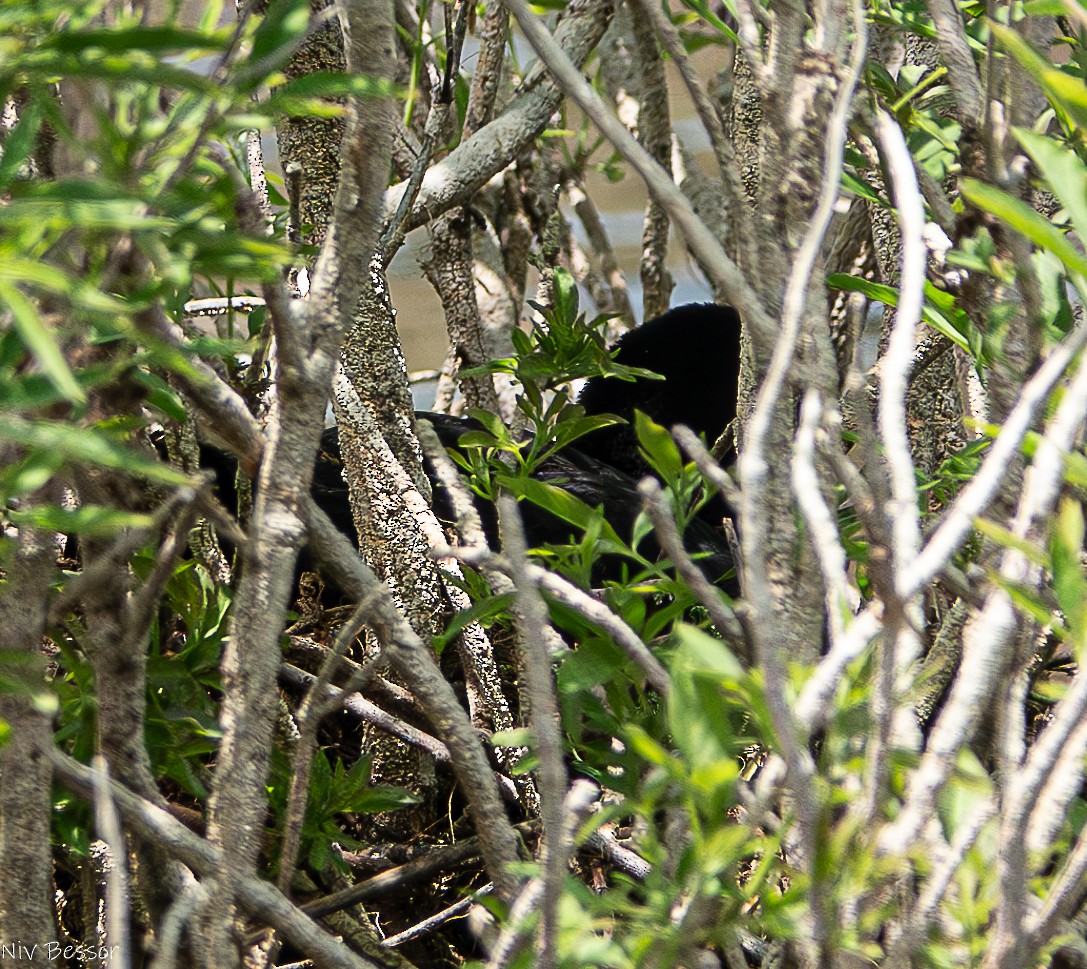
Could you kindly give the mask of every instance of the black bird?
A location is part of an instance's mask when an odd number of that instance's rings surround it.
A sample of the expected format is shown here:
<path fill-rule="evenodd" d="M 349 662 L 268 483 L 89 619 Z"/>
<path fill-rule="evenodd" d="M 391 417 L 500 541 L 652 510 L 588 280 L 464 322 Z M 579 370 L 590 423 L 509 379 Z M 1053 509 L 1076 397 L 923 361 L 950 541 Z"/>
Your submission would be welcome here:
<path fill-rule="evenodd" d="M 712 304 L 690 304 L 672 309 L 623 335 L 616 346 L 617 363 L 652 370 L 665 379 L 590 378 L 577 400 L 590 415 L 613 414 L 627 422 L 593 431 L 549 459 L 533 473 L 537 480 L 563 488 L 590 507 L 603 506 L 604 516 L 622 538 L 629 538 L 642 505 L 637 482 L 652 471 L 639 449 L 634 427 L 635 409 L 667 428 L 684 423 L 712 444 L 735 417 L 740 363 L 740 319 L 733 309 Z M 315 467 L 312 489 L 314 500 L 340 529 L 357 541 L 341 459 L 336 427 L 325 430 Z M 733 568 L 732 554 L 717 527 L 729 511 L 722 500 L 709 501 L 688 526 L 685 539 L 688 550 L 700 556 L 700 566 L 711 581 L 720 582 Z M 521 504 L 528 543 L 532 546 L 568 543 L 574 528 L 526 500 Z M 482 427 L 474 420 L 422 412 L 416 416 L 430 420 L 445 448 L 457 448 L 462 434 Z M 227 508 L 233 507 L 233 465 L 224 472 L 223 454 L 203 444 L 200 452 L 203 466 L 215 469 L 220 496 Z M 428 464 L 426 471 L 435 485 L 435 510 L 442 521 L 453 522 L 452 506 Z M 478 505 L 489 542 L 498 542 L 494 507 L 481 500 Z M 593 580 L 619 577 L 613 562 L 605 562 Z M 643 543 L 642 552 L 650 558 L 660 554 L 651 536 Z M 726 578 L 721 587 L 735 594 L 735 581 Z"/>
<path fill-rule="evenodd" d="M 640 453 L 634 427 L 634 410 L 639 410 L 655 422 L 670 429 L 678 424 L 686 425 L 713 444 L 736 416 L 741 354 L 739 317 L 734 309 L 709 303 L 678 306 L 624 334 L 617 344 L 616 363 L 647 369 L 663 376 L 664 380 L 640 379 L 625 381 L 615 378 L 595 378 L 588 381 L 577 400 L 590 415 L 609 413 L 623 417 L 628 423 L 600 429 L 576 442 L 579 450 L 638 479 L 652 472 Z"/>
<path fill-rule="evenodd" d="M 654 474 L 639 449 L 634 423 L 636 409 L 663 427 L 685 424 L 712 444 L 736 416 L 740 361 L 740 319 L 734 309 L 713 304 L 690 304 L 672 309 L 623 335 L 616 347 L 615 362 L 654 371 L 665 379 L 594 377 L 587 382 L 577 401 L 591 415 L 613 414 L 626 421 L 590 433 L 545 462 L 533 475 L 537 480 L 563 488 L 590 507 L 603 506 L 604 516 L 622 538 L 630 537 L 642 504 L 637 485 L 643 476 Z M 711 581 L 719 582 L 733 569 L 733 555 L 718 529 L 724 517 L 733 514 L 722 499 L 715 498 L 706 503 L 686 530 L 685 543 Z M 528 502 L 521 505 L 529 545 L 561 544 L 570 540 L 572 526 Z M 432 421 L 444 446 L 455 447 L 464 431 L 480 428 L 472 421 L 440 415 L 421 414 Z M 480 508 L 488 540 L 494 542 L 497 531 L 493 509 Z M 452 520 L 448 499 L 436 488 L 434 507 L 442 520 Z M 652 559 L 660 552 L 651 536 L 643 543 L 642 552 Z M 613 563 L 604 563 L 595 579 L 618 577 Z M 721 586 L 733 595 L 739 590 L 731 576 Z"/>

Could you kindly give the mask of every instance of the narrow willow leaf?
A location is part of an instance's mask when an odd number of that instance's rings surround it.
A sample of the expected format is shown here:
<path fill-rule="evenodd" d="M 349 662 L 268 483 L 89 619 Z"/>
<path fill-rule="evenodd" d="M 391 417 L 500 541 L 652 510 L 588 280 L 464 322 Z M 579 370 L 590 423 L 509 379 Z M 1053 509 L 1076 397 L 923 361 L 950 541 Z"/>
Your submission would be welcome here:
<path fill-rule="evenodd" d="M 995 187 L 973 179 L 963 179 L 962 192 L 967 200 L 995 216 L 1039 246 L 1052 252 L 1072 271 L 1081 275 L 1087 275 L 1087 258 L 1075 248 L 1060 230 L 1026 203 Z"/>
<path fill-rule="evenodd" d="M 47 326 L 41 319 L 34 304 L 14 286 L 0 279 L 0 300 L 7 305 L 11 312 L 13 324 L 21 339 L 58 392 L 66 399 L 74 403 L 86 402 L 86 395 L 77 382 Z"/>

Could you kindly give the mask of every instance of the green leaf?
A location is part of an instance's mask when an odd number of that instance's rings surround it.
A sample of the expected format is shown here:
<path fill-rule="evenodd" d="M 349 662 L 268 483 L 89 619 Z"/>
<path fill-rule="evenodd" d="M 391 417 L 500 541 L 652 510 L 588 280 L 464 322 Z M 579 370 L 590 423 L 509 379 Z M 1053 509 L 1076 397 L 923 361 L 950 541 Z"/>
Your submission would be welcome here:
<path fill-rule="evenodd" d="M 0 424 L 0 438 L 29 448 L 52 452 L 67 460 L 78 461 L 122 471 L 167 485 L 186 487 L 197 487 L 196 481 L 165 463 L 149 458 L 109 437 L 102 429 L 81 427 L 45 422 L 29 422 L 9 414 Z"/>
<path fill-rule="evenodd" d="M 676 636 L 680 647 L 673 657 L 673 668 L 683 668 L 730 680 L 738 680 L 744 677 L 745 673 L 743 666 L 724 642 L 710 635 L 700 628 L 682 622 L 676 625 Z"/>
<path fill-rule="evenodd" d="M 267 102 L 268 109 L 274 112 L 292 113 L 292 104 L 302 103 L 314 98 L 360 98 L 395 95 L 398 88 L 386 81 L 365 76 L 335 72 L 319 71 L 296 78 L 276 88 Z"/>
<path fill-rule="evenodd" d="M 156 26 L 107 29 L 71 30 L 58 31 L 49 37 L 41 44 L 42 48 L 72 53 L 94 48 L 122 53 L 141 51 L 160 53 L 179 51 L 188 53 L 194 50 L 227 50 L 230 38 L 230 31 L 224 29 L 211 33 L 171 26 Z"/>
<path fill-rule="evenodd" d="M 1087 87 L 1082 80 L 1062 71 L 1047 58 L 1033 48 L 1016 30 L 990 20 L 988 25 L 993 34 L 1001 44 L 1039 84 L 1061 114 L 1065 115 L 1065 122 L 1069 129 L 1087 127 Z"/>
<path fill-rule="evenodd" d="M 954 306 L 953 297 L 937 290 L 926 281 L 925 292 L 927 301 L 922 308 L 922 321 L 969 354 L 970 348 L 968 336 L 963 331 L 969 324 L 961 310 Z M 897 290 L 889 286 L 846 274 L 831 274 L 827 279 L 828 286 L 849 292 L 860 292 L 870 299 L 897 308 L 899 295 Z M 939 303 L 943 303 L 946 309 L 940 308 Z M 953 314 L 949 319 L 948 311 Z"/>
<path fill-rule="evenodd" d="M 310 21 L 310 10 L 307 0 L 278 0 L 266 7 L 263 17 L 253 35 L 252 45 L 246 65 L 237 71 L 234 81 L 242 91 L 249 91 L 260 85 L 272 73 L 288 62 L 293 50 L 304 40 Z"/>
<path fill-rule="evenodd" d="M 1087 276 L 1087 258 L 1075 248 L 1062 232 L 1047 219 L 1021 200 L 997 188 L 974 179 L 964 179 L 961 188 L 964 197 L 973 204 L 995 216 L 1039 246 L 1052 252 L 1073 272 Z"/>
<path fill-rule="evenodd" d="M 46 325 L 39 316 L 33 303 L 14 286 L 0 279 L 0 301 L 6 303 L 11 312 L 14 326 L 23 342 L 41 367 L 43 372 L 56 389 L 64 398 L 73 403 L 85 403 L 86 396 L 67 364 L 60 349 Z"/>
<path fill-rule="evenodd" d="M 157 88 L 170 87 L 193 92 L 213 98 L 222 95 L 222 88 L 211 79 L 196 72 L 158 61 L 139 63 L 129 57 L 90 50 L 77 55 L 48 51 L 36 52 L 34 70 L 47 74 L 102 80 L 114 84 L 139 82 Z"/>
<path fill-rule="evenodd" d="M 671 483 L 677 481 L 682 473 L 683 463 L 677 447 L 668 430 L 662 426 L 655 423 L 640 411 L 635 411 L 635 423 L 637 438 L 650 463 L 666 482 Z"/>
<path fill-rule="evenodd" d="M 843 188 L 857 196 L 871 202 L 887 208 L 887 201 L 882 198 L 866 183 L 848 171 L 843 171 L 841 179 Z"/>
<path fill-rule="evenodd" d="M 522 496 L 564 521 L 583 529 L 588 529 L 596 516 L 594 510 L 578 498 L 559 487 L 539 481 L 527 476 L 498 475 L 498 482 L 515 495 Z M 623 547 L 623 543 L 609 523 L 603 521 L 601 528 L 601 537 L 607 541 Z"/>
<path fill-rule="evenodd" d="M 1066 211 L 1081 240 L 1087 241 L 1087 167 L 1075 153 L 1052 139 L 1022 128 L 1014 128 L 1016 138 L 1031 157 L 1046 180 L 1050 189 L 1055 193 Z"/>
<path fill-rule="evenodd" d="M 1002 547 L 1013 549 L 1022 553 L 1033 563 L 1043 567 L 1048 565 L 1047 557 L 1042 549 L 1036 544 L 1014 534 L 1010 529 L 984 518 L 976 518 L 974 524 L 978 531 L 984 536 Z"/>
<path fill-rule="evenodd" d="M 185 422 L 188 416 L 183 403 L 181 399 L 165 380 L 152 372 L 140 369 L 134 369 L 130 375 L 134 382 L 143 386 L 147 391 L 146 403 L 157 408 L 171 419 L 181 423 Z"/>
<path fill-rule="evenodd" d="M 725 694 L 725 685 L 742 680 L 745 675 L 742 666 L 725 644 L 696 627 L 678 622 L 674 630 L 678 644 L 669 666 L 673 687 L 668 699 L 668 721 L 675 742 L 693 771 L 717 767 L 730 761 L 733 765 L 732 781 L 739 775 L 739 766 L 735 759 L 734 738 L 730 736 L 729 725 L 734 719 L 734 705 Z"/>
<path fill-rule="evenodd" d="M 18 123 L 7 135 L 3 143 L 3 154 L 0 158 L 0 193 L 4 190 L 19 174 L 34 148 L 35 141 L 43 118 L 43 114 L 39 102 L 33 98 L 21 108 Z"/>
<path fill-rule="evenodd" d="M 480 408 L 469 408 L 466 413 L 469 417 L 479 422 L 495 439 L 502 440 L 510 435 L 508 430 L 498 415 Z"/>
<path fill-rule="evenodd" d="M 1087 457 L 1079 452 L 1072 452 L 1067 455 L 1065 460 L 1064 477 L 1068 483 L 1078 488 L 1087 488 Z"/>
<path fill-rule="evenodd" d="M 512 592 L 501 595 L 493 596 L 472 604 L 470 608 L 459 611 L 452 617 L 443 632 L 433 637 L 433 645 L 436 653 L 440 655 L 447 645 L 469 625 L 476 622 L 488 625 L 490 620 L 508 613 L 515 597 Z"/>
<path fill-rule="evenodd" d="M 1060 608 L 1077 640 L 1083 641 L 1085 610 L 1087 606 L 1087 581 L 1084 577 L 1080 559 L 1080 552 L 1083 547 L 1084 533 L 1084 518 L 1081 503 L 1065 497 L 1061 502 L 1050 536 L 1050 548 L 1053 588 Z"/>
<path fill-rule="evenodd" d="M 567 271 L 557 267 L 553 273 L 552 285 L 555 314 L 561 321 L 570 322 L 576 320 L 579 304 L 579 295 L 576 282 L 571 274 Z"/>
<path fill-rule="evenodd" d="M 527 727 L 496 731 L 490 736 L 490 743 L 497 747 L 522 747 L 531 745 L 534 739 L 534 731 Z"/>
<path fill-rule="evenodd" d="M 683 0 L 685 6 L 696 11 L 705 23 L 709 24 L 719 33 L 738 46 L 741 44 L 739 37 L 717 14 L 705 0 Z M 724 5 L 734 18 L 736 15 L 736 8 L 734 0 L 726 0 Z"/>
<path fill-rule="evenodd" d="M 15 524 L 31 524 L 40 528 L 66 534 L 76 534 L 88 537 L 110 537 L 123 528 L 143 529 L 151 527 L 154 522 L 153 516 L 114 508 L 92 505 L 86 505 L 73 510 L 64 509 L 58 506 L 35 506 L 22 510 L 13 510 L 6 513 Z"/>

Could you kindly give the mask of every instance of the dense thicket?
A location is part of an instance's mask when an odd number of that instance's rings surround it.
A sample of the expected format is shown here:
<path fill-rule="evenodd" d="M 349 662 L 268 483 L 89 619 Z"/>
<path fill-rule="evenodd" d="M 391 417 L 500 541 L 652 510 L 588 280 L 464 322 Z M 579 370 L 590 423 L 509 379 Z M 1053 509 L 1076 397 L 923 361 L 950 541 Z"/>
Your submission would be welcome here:
<path fill-rule="evenodd" d="M 1028 967 L 1085 963 L 1087 686 L 1084 545 L 1087 299 L 1087 18 L 1077 2 L 981 3 L 580 0 L 543 6 L 362 0 L 208 3 L 11 0 L 0 6 L 0 794 L 0 958 L 31 964 L 413 966 Z M 431 421 L 416 416 L 386 271 L 416 230 L 450 340 Z M 601 187 L 621 177 L 648 187 L 636 280 L 623 272 Z M 618 334 L 678 303 L 672 271 L 684 259 L 719 306 L 667 314 L 668 340 Z"/>

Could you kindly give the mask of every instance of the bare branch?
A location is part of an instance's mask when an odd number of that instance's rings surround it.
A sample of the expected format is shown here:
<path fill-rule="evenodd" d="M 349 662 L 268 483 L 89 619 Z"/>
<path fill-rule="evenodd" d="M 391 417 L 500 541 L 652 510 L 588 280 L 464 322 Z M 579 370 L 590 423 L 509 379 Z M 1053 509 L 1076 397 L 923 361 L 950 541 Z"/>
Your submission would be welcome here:
<path fill-rule="evenodd" d="M 377 965 L 357 955 L 319 927 L 272 886 L 254 875 L 240 873 L 235 884 L 238 901 L 253 915 L 271 925 L 319 966 L 329 969 L 378 969 Z M 115 781 L 109 781 L 110 793 L 130 830 L 142 840 L 161 847 L 203 878 L 219 873 L 223 862 L 222 851 L 190 831 L 163 809 L 137 796 Z M 93 771 L 53 748 L 46 755 L 57 777 L 64 786 L 85 797 L 93 797 L 95 780 Z"/>
<path fill-rule="evenodd" d="M 563 833 L 564 813 L 567 779 L 558 705 L 550 657 L 546 649 L 543 631 L 549 624 L 547 610 L 538 590 L 527 573 L 527 549 L 516 499 L 503 493 L 497 501 L 502 541 L 512 569 L 511 576 L 517 589 L 518 641 L 522 654 L 521 675 L 525 678 L 530 722 L 534 737 L 534 750 L 539 761 L 537 772 L 543 835 L 541 850 L 541 891 L 536 964 L 543 969 L 553 969 L 557 961 L 558 906 L 567 863 Z"/>
<path fill-rule="evenodd" d="M 519 842 L 505 815 L 492 773 L 477 735 L 455 694 L 434 663 L 431 650 L 394 606 L 389 590 L 359 558 L 349 540 L 339 532 L 308 496 L 303 504 L 313 549 L 322 565 L 348 595 L 361 599 L 377 587 L 385 591 L 376 601 L 369 619 L 386 649 L 386 653 L 450 750 L 453 769 L 468 798 L 469 810 L 482 843 L 488 868 L 501 896 L 509 898 L 515 894 L 516 879 L 507 869 L 520 855 Z"/>
<path fill-rule="evenodd" d="M 925 544 L 907 575 L 900 577 L 900 589 L 904 595 L 912 595 L 941 571 L 973 528 L 974 519 L 981 514 L 1000 486 L 1012 460 L 1033 423 L 1035 414 L 1063 373 L 1087 342 L 1087 327 L 1080 326 L 1074 329 L 1056 346 L 1032 377 L 1023 385 L 1016 404 L 1008 415 L 977 473 L 955 500 L 938 527 Z"/>
<path fill-rule="evenodd" d="M 524 0 L 504 0 L 506 6 L 517 21 L 524 34 L 563 90 L 572 98 L 627 161 L 635 168 L 685 237 L 688 246 L 707 272 L 716 288 L 727 296 L 749 326 L 753 327 L 768 344 L 778 329 L 767 314 L 754 290 L 748 285 L 738 267 L 728 258 L 719 242 L 708 230 L 694 211 L 689 202 L 670 177 L 634 139 L 587 82 Z"/>

